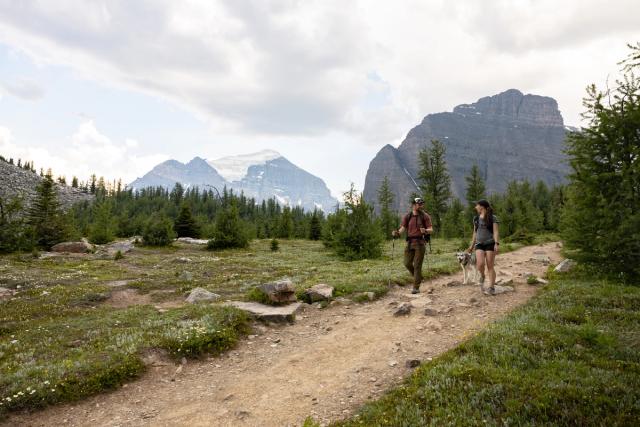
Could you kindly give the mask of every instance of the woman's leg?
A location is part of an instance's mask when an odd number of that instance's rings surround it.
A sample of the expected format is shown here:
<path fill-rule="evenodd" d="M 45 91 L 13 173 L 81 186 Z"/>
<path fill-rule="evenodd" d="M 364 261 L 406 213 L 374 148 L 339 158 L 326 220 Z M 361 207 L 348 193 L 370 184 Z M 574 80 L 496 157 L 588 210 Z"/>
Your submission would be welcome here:
<path fill-rule="evenodd" d="M 495 284 L 496 275 L 494 267 L 495 261 L 495 252 L 493 251 L 486 251 L 485 254 L 486 262 L 488 273 L 489 278 L 490 288 L 493 288 Z"/>
<path fill-rule="evenodd" d="M 483 286 L 485 273 L 484 271 L 485 263 L 485 251 L 477 249 L 476 252 L 476 265 L 480 278 L 479 278 L 481 286 Z"/>

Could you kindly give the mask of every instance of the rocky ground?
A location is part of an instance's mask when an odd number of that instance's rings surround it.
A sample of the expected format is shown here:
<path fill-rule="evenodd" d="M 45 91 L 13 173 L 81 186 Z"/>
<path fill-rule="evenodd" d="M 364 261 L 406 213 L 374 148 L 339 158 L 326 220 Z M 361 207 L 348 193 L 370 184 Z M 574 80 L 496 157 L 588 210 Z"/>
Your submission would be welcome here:
<path fill-rule="evenodd" d="M 112 393 L 98 395 L 78 403 L 56 406 L 30 414 L 17 414 L 7 420 L 8 425 L 43 426 L 57 425 L 94 426 L 186 425 L 257 426 L 300 425 L 307 416 L 312 416 L 323 424 L 352 415 L 362 404 L 401 382 L 417 363 L 426 363 L 476 333 L 535 295 L 538 287 L 526 284 L 526 273 L 542 276 L 550 264 L 561 260 L 556 242 L 523 248 L 497 257 L 498 278 L 513 279 L 514 291 L 495 296 L 483 296 L 477 286 L 459 284 L 463 274 L 442 277 L 422 283 L 421 294 L 411 295 L 408 288 L 395 287 L 385 298 L 366 304 L 357 304 L 346 301 L 335 303 L 324 309 L 309 305 L 298 315 L 295 324 L 274 326 L 256 324 L 254 332 L 235 349 L 221 356 L 176 365 L 161 354 L 152 352 L 145 357 L 150 369 L 143 377 Z M 394 313 L 403 302 L 411 305 L 410 314 L 394 317 Z"/>

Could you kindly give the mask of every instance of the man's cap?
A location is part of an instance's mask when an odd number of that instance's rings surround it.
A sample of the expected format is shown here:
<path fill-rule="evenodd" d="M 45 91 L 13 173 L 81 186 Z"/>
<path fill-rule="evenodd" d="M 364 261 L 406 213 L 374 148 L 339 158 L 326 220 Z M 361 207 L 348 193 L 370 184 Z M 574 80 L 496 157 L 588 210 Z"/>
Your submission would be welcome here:
<path fill-rule="evenodd" d="M 419 197 L 418 197 L 414 199 L 413 203 L 416 204 L 423 204 L 425 203 L 423 199 Z"/>

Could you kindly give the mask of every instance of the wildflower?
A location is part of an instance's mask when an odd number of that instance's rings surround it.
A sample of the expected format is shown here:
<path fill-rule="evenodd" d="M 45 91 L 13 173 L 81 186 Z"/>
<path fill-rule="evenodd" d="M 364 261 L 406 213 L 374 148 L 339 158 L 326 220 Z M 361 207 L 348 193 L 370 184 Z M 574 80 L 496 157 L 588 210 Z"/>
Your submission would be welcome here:
<path fill-rule="evenodd" d="M 44 381 L 45 386 L 46 385 L 49 385 L 50 384 L 48 380 Z"/>

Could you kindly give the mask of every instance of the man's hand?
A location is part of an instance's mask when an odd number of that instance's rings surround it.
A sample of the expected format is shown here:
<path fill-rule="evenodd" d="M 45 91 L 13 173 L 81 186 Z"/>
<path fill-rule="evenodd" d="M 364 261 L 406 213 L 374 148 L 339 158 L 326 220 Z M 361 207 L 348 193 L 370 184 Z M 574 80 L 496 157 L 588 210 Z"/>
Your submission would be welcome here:
<path fill-rule="evenodd" d="M 394 237 L 398 237 L 400 234 L 398 230 L 393 230 L 392 232 L 392 236 Z"/>

